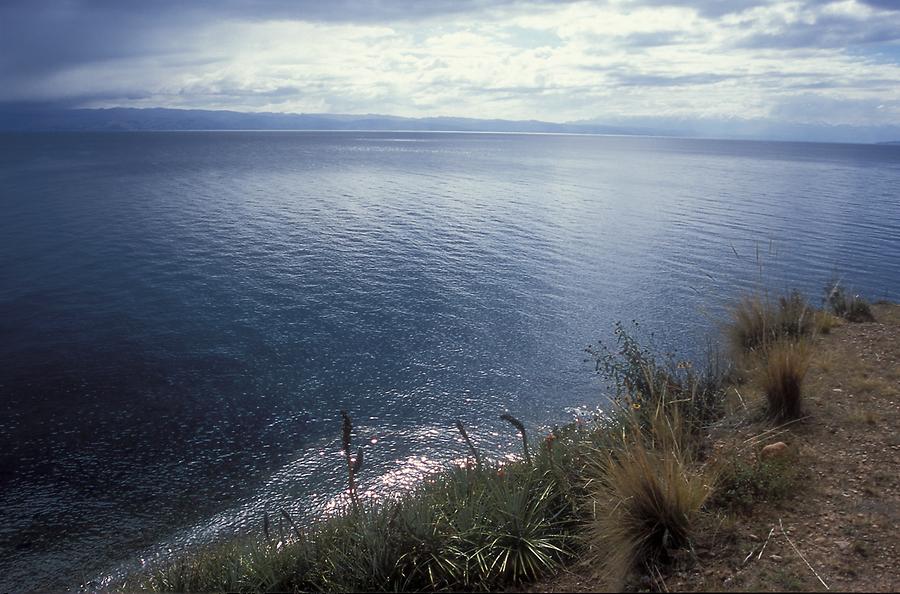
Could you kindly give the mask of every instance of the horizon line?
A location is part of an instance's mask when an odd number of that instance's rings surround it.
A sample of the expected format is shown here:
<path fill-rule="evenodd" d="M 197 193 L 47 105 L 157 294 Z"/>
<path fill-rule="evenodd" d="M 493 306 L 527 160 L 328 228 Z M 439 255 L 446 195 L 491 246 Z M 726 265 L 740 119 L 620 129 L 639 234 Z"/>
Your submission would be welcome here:
<path fill-rule="evenodd" d="M 495 135 L 572 136 L 685 140 L 770 143 L 795 143 L 863 146 L 897 146 L 900 141 L 843 141 L 758 138 L 733 138 L 718 136 L 684 136 L 680 135 L 574 132 L 508 131 L 486 130 L 432 130 L 410 129 L 328 129 L 324 128 L 270 129 L 235 128 L 163 129 L 89 129 L 27 130 L 13 130 L 0 128 L 0 134 L 85 134 L 184 133 L 212 132 L 217 133 L 263 132 L 268 133 L 326 132 L 331 133 L 396 133 L 419 134 L 472 134 Z M 129 109 L 177 109 L 175 108 L 125 108 Z M 120 109 L 118 108 L 71 108 L 75 109 Z M 235 112 L 239 113 L 279 113 L 277 112 Z M 315 115 L 313 114 L 293 114 L 297 115 Z"/>

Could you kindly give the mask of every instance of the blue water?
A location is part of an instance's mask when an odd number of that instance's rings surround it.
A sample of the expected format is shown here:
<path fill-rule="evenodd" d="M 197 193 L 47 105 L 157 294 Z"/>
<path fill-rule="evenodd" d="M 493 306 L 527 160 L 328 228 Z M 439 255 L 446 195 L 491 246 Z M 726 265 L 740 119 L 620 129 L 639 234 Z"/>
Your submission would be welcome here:
<path fill-rule="evenodd" d="M 497 416 L 509 410 L 535 431 L 603 404 L 602 386 L 584 359 L 583 347 L 611 335 L 614 321 L 638 319 L 662 347 L 697 356 L 730 299 L 761 282 L 775 289 L 798 287 L 816 299 L 832 274 L 871 299 L 900 299 L 900 147 L 575 136 L 405 133 L 242 133 L 0 134 L 0 590 L 64 587 L 235 531 L 259 529 L 263 511 L 310 517 L 326 507 L 343 486 L 339 448 L 340 408 L 349 410 L 367 455 L 362 487 L 385 493 L 465 453 L 452 425 L 460 418 L 478 443 L 496 455 L 514 451 L 518 439 Z"/>

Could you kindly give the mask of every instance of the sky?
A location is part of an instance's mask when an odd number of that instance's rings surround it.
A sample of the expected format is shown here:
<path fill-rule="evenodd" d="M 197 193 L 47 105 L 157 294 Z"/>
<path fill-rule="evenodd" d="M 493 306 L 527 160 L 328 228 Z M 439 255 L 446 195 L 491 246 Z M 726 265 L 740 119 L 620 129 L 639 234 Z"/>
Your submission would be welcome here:
<path fill-rule="evenodd" d="M 783 1 L 777 0 L 603 0 L 587 2 L 494 0 L 157 0 L 4 0 L 0 6 L 0 104 L 36 103 L 72 107 L 169 107 L 306 113 L 385 114 L 414 117 L 439 116 L 567 121 L 765 121 L 782 125 L 900 126 L 900 0 Z"/>

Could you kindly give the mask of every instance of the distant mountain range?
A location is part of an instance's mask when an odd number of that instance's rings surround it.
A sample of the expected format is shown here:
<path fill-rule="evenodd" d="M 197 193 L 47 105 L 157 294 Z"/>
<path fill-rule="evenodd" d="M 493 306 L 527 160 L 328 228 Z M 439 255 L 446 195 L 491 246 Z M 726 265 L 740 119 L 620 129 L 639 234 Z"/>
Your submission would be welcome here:
<path fill-rule="evenodd" d="M 520 121 L 444 117 L 410 118 L 380 115 L 302 114 L 170 109 L 165 108 L 37 109 L 24 107 L 0 111 L 0 130 L 11 131 L 129 131 L 200 130 L 356 130 L 469 131 L 613 134 L 653 134 L 651 130 L 593 124 L 543 122 L 534 120 Z"/>
<path fill-rule="evenodd" d="M 354 130 L 377 131 L 429 131 L 559 133 L 667 136 L 765 140 L 874 143 L 893 144 L 900 133 L 900 125 L 880 126 L 860 126 L 817 124 L 790 124 L 761 119 L 683 119 L 662 117 L 628 118 L 612 123 L 592 120 L 558 123 L 530 120 L 481 119 L 449 117 L 410 118 L 384 115 L 304 114 L 158 108 L 136 108 L 70 109 L 31 105 L 0 104 L 0 131 L 35 132 L 62 131 L 173 131 L 196 130 Z"/>

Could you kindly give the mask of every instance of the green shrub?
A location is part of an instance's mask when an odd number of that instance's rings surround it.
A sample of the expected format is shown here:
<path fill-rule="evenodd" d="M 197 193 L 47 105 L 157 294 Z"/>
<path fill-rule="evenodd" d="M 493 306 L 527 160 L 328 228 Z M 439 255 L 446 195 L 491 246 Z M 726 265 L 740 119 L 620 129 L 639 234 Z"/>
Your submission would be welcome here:
<path fill-rule="evenodd" d="M 677 361 L 673 354 L 668 354 L 661 363 L 648 347 L 644 346 L 620 323 L 615 324 L 616 347 L 612 348 L 601 342 L 585 349 L 594 362 L 596 371 L 614 387 L 618 404 L 626 409 L 652 411 L 662 402 L 678 403 L 683 421 L 695 434 L 722 416 L 724 408 L 726 366 L 716 350 L 708 345 L 705 367 L 698 371 L 691 361 Z"/>
<path fill-rule="evenodd" d="M 731 455 L 721 463 L 716 472 L 713 491 L 710 500 L 710 505 L 726 508 L 732 511 L 748 513 L 756 503 L 777 501 L 790 495 L 796 488 L 797 468 L 795 462 L 790 457 L 775 458 L 749 463 L 735 455 Z"/>
<path fill-rule="evenodd" d="M 850 322 L 869 322 L 874 321 L 874 317 L 867 301 L 858 295 L 852 294 L 848 295 L 838 281 L 834 281 L 826 287 L 824 302 L 833 314 Z"/>

